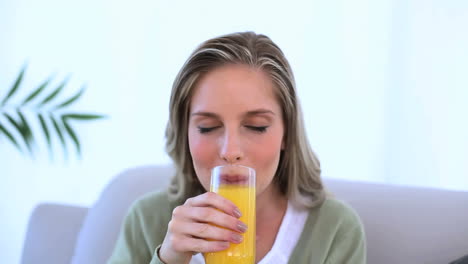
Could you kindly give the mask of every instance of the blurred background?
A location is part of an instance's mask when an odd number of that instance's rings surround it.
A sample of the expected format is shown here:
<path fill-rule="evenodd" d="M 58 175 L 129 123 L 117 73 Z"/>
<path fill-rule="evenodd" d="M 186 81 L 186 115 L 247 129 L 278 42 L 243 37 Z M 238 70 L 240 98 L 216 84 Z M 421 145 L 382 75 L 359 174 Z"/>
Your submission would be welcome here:
<path fill-rule="evenodd" d="M 358 0 L 266 1 L 239 1 L 222 3 L 218 1 L 116 1 L 0 0 L 0 101 L 7 97 L 20 73 L 25 68 L 21 85 L 0 111 L 0 123 L 7 129 L 23 151 L 19 151 L 5 133 L 0 130 L 0 262 L 5 263 L 19 263 L 27 222 L 33 208 L 39 203 L 47 201 L 88 206 L 92 205 L 104 187 L 116 174 L 129 167 L 148 164 L 168 164 L 170 160 L 164 151 L 164 136 L 171 85 L 178 71 L 193 49 L 204 40 L 226 33 L 249 30 L 268 35 L 282 48 L 293 67 L 311 144 L 321 160 L 324 177 L 468 191 L 468 1 L 460 0 Z M 72 123 L 81 144 L 82 156 L 78 157 L 72 136 L 64 135 L 65 150 L 59 136 L 51 130 L 51 147 L 49 151 L 43 129 L 34 114 L 38 111 L 33 104 L 21 107 L 21 102 L 51 76 L 53 77 L 43 94 L 50 94 L 69 75 L 69 80 L 58 96 L 62 100 L 73 97 L 85 84 L 86 89 L 80 98 L 67 107 L 67 111 L 103 114 L 106 119 Z M 6 115 L 20 108 L 24 112 L 36 141 L 33 154 L 29 154 L 20 135 Z"/>

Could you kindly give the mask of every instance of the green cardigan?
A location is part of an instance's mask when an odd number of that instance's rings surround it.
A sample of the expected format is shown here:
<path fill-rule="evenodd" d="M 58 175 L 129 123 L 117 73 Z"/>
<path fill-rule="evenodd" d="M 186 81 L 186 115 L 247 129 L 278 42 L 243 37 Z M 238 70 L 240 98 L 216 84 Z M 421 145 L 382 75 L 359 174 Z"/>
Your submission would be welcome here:
<path fill-rule="evenodd" d="M 343 203 L 333 198 L 327 198 L 321 206 L 311 209 L 300 238 L 288 262 L 294 264 L 366 264 L 366 252 L 365 237 L 362 225 L 358 216 L 352 209 Z M 176 205 L 169 202 L 166 192 L 155 192 L 145 196 L 133 204 L 126 218 L 112 255 L 107 264 L 162 264 L 155 252 L 163 240 L 167 231 L 167 225 L 171 218 L 172 212 Z"/>

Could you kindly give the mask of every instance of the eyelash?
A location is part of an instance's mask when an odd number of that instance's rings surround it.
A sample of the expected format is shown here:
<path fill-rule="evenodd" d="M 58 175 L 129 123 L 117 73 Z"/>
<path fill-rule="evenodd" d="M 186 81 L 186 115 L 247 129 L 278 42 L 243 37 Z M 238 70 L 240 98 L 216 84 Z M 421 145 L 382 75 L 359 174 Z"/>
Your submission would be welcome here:
<path fill-rule="evenodd" d="M 265 133 L 267 130 L 268 126 L 244 126 L 247 127 L 247 128 L 252 130 L 255 132 L 261 133 Z M 199 132 L 202 134 L 208 133 L 211 132 L 216 129 L 220 127 L 218 126 L 214 127 L 198 127 Z"/>
<path fill-rule="evenodd" d="M 217 127 L 198 127 L 199 132 L 202 134 L 208 133 L 212 131 L 217 128 L 219 128 L 219 126 L 215 126 Z"/>
<path fill-rule="evenodd" d="M 261 133 L 265 133 L 268 127 L 269 126 L 245 126 L 248 128 L 256 132 Z"/>

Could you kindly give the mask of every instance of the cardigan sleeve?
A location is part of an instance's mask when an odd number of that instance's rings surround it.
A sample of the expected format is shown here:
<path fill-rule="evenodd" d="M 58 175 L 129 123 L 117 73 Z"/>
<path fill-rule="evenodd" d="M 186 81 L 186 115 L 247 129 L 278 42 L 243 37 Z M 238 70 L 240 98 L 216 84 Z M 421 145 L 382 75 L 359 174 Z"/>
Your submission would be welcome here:
<path fill-rule="evenodd" d="M 157 250 L 161 244 L 167 230 L 167 215 L 168 207 L 163 196 L 159 194 L 144 198 L 138 201 L 132 205 L 125 219 L 112 254 L 107 263 L 108 264 L 131 264 L 135 263 L 150 264 L 164 264 L 158 257 Z"/>
<path fill-rule="evenodd" d="M 115 246 L 113 253 L 107 263 L 110 264 L 120 264 L 143 263 L 157 264 L 152 259 L 151 251 L 148 250 L 144 240 L 144 231 L 141 225 L 142 222 L 138 213 L 138 208 L 134 205 L 126 217 L 121 231 Z"/>
<path fill-rule="evenodd" d="M 363 230 L 359 225 L 347 231 L 345 234 L 344 234 L 335 238 L 333 249 L 333 252 L 330 254 L 325 262 L 327 264 L 366 264 L 366 247 L 365 236 Z"/>

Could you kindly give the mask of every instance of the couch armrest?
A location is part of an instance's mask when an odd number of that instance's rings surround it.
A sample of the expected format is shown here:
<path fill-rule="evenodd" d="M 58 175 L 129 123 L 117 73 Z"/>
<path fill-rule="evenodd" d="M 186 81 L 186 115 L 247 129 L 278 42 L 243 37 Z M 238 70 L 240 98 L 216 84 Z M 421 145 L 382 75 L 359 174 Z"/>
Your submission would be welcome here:
<path fill-rule="evenodd" d="M 33 211 L 29 220 L 26 236 L 25 238 L 21 261 L 22 264 L 38 263 L 59 264 L 70 263 L 74 250 L 76 241 L 84 219 L 87 213 L 88 208 L 69 205 L 53 204 L 44 203 L 46 204 L 39 204 Z"/>

